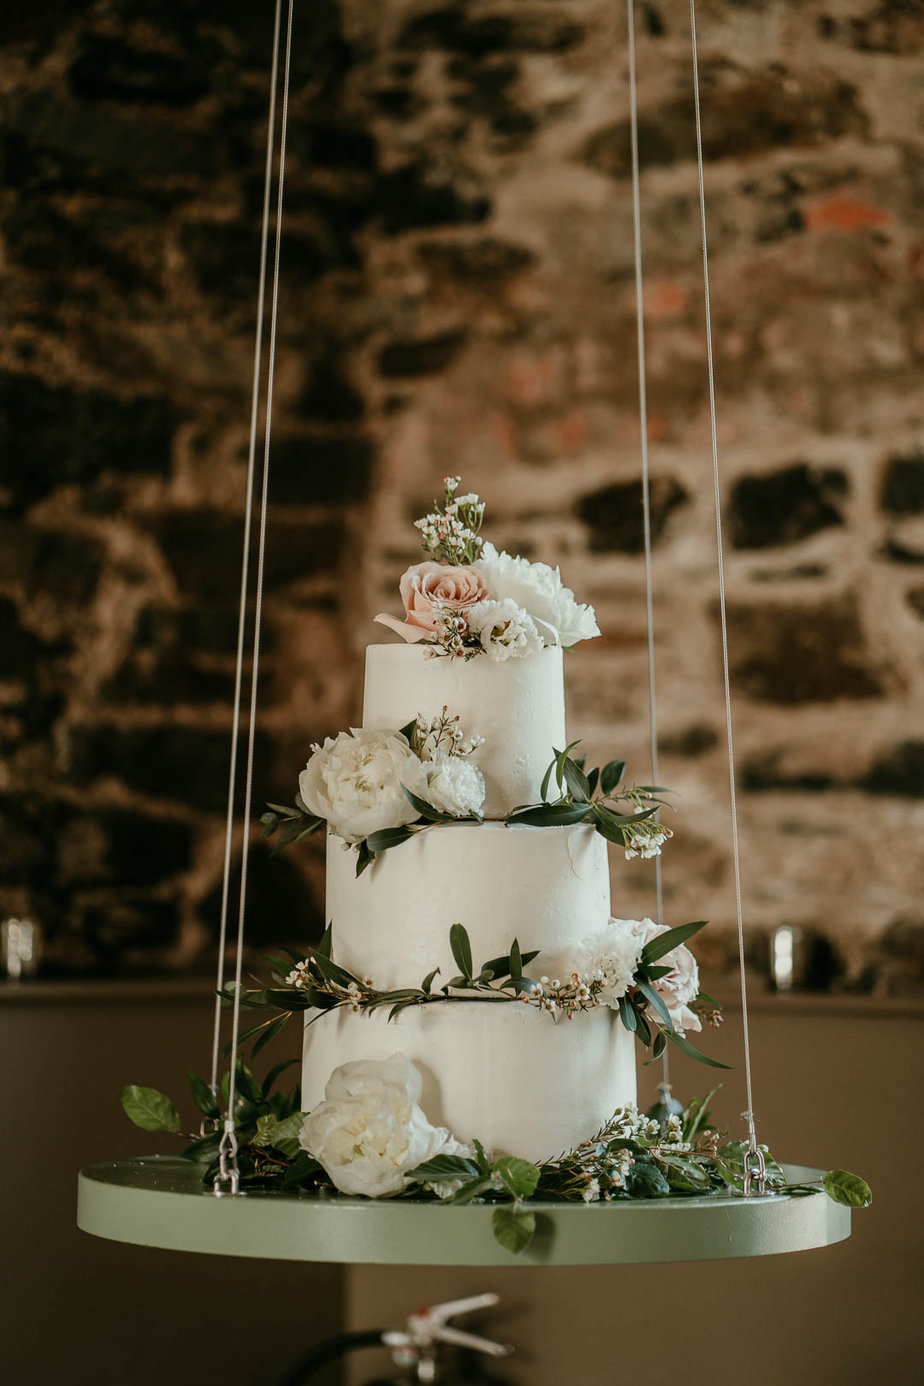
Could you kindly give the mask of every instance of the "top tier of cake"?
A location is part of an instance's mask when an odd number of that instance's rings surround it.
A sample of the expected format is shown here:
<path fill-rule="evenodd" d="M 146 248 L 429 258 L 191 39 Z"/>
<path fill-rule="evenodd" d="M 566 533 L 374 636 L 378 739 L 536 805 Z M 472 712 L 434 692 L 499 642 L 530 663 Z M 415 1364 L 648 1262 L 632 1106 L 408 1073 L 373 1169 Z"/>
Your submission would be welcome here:
<path fill-rule="evenodd" d="M 566 745 L 562 649 L 551 646 L 529 657 L 497 663 L 483 656 L 468 661 L 435 656 L 419 645 L 379 645 L 367 647 L 362 727 L 369 729 L 396 729 L 413 720 L 418 713 L 437 715 L 444 706 L 458 716 L 467 735 L 478 734 L 485 742 L 471 757 L 484 776 L 486 792 L 484 811 L 487 818 L 504 818 L 514 807 L 539 801 L 542 778 L 555 749 Z"/>

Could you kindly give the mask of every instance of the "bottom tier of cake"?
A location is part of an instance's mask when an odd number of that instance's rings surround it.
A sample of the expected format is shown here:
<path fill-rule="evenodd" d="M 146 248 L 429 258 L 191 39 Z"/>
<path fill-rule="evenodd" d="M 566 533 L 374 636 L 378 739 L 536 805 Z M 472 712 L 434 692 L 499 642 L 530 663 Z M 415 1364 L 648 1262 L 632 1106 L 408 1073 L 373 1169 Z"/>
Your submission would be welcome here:
<path fill-rule="evenodd" d="M 547 1014 L 526 1005 L 485 1000 L 407 1008 L 388 1023 L 386 1009 L 358 1014 L 344 1007 L 318 1016 L 305 1029 L 302 1077 L 302 1107 L 307 1112 L 323 1100 L 325 1086 L 335 1067 L 359 1059 L 382 1059 L 401 1052 L 419 1069 L 423 1080 L 421 1108 L 433 1124 L 447 1127 L 461 1142 L 478 1138 L 493 1154 L 512 1154 L 531 1160 L 551 1159 L 594 1135 L 619 1106 L 636 1102 L 635 1041 L 614 1012 L 602 1006 L 556 1022 Z M 308 1012 L 306 1022 L 318 1013 Z"/>

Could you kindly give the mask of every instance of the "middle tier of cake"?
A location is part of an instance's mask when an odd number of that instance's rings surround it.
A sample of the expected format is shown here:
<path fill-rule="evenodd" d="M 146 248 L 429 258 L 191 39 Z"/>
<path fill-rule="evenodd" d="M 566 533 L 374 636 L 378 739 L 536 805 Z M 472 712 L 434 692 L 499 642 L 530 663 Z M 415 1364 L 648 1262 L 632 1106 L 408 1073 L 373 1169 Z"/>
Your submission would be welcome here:
<path fill-rule="evenodd" d="M 523 950 L 541 950 L 529 973 L 552 976 L 565 970 L 582 940 L 606 926 L 611 911 L 606 842 L 588 825 L 539 828 L 488 823 L 439 825 L 417 833 L 412 839 L 379 855 L 371 867 L 357 878 L 355 852 L 330 835 L 327 844 L 327 918 L 332 927 L 334 960 L 360 977 L 370 977 L 380 990 L 417 986 L 433 968 L 440 968 L 437 989 L 458 972 L 449 944 L 450 926 L 461 922 L 470 937 L 474 967 L 507 953 L 515 937 Z"/>

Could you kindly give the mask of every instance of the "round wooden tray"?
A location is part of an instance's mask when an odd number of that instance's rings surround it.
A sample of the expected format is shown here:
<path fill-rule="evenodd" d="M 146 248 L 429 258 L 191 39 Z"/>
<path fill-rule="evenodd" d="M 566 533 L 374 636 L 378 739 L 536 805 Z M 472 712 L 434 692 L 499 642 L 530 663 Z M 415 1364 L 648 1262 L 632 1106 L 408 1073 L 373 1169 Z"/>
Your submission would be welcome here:
<path fill-rule="evenodd" d="M 350 1263 L 500 1266 L 531 1265 L 592 1265 L 690 1261 L 778 1254 L 834 1244 L 850 1235 L 850 1210 L 824 1196 L 686 1197 L 590 1204 L 530 1202 L 537 1219 L 536 1235 L 525 1251 L 513 1255 L 494 1241 L 491 1223 L 492 1205 L 445 1206 L 425 1200 L 367 1200 L 336 1195 L 256 1193 L 218 1199 L 201 1181 L 201 1169 L 177 1157 L 150 1156 L 91 1166 L 79 1175 L 77 1225 L 91 1234 L 112 1240 L 176 1250 L 271 1259 Z M 791 1165 L 784 1167 L 790 1182 L 818 1179 L 818 1170 Z"/>

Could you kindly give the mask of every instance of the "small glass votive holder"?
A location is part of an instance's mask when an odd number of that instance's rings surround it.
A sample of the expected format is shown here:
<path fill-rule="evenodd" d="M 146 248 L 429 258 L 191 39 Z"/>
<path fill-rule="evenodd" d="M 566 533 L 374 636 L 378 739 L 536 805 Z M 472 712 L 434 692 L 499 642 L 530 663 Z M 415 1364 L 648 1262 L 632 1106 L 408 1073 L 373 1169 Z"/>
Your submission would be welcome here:
<path fill-rule="evenodd" d="M 4 975 L 10 980 L 17 981 L 34 977 L 38 972 L 41 960 L 41 950 L 42 938 L 40 925 L 28 918 L 8 917 L 0 921 L 0 975 Z"/>

